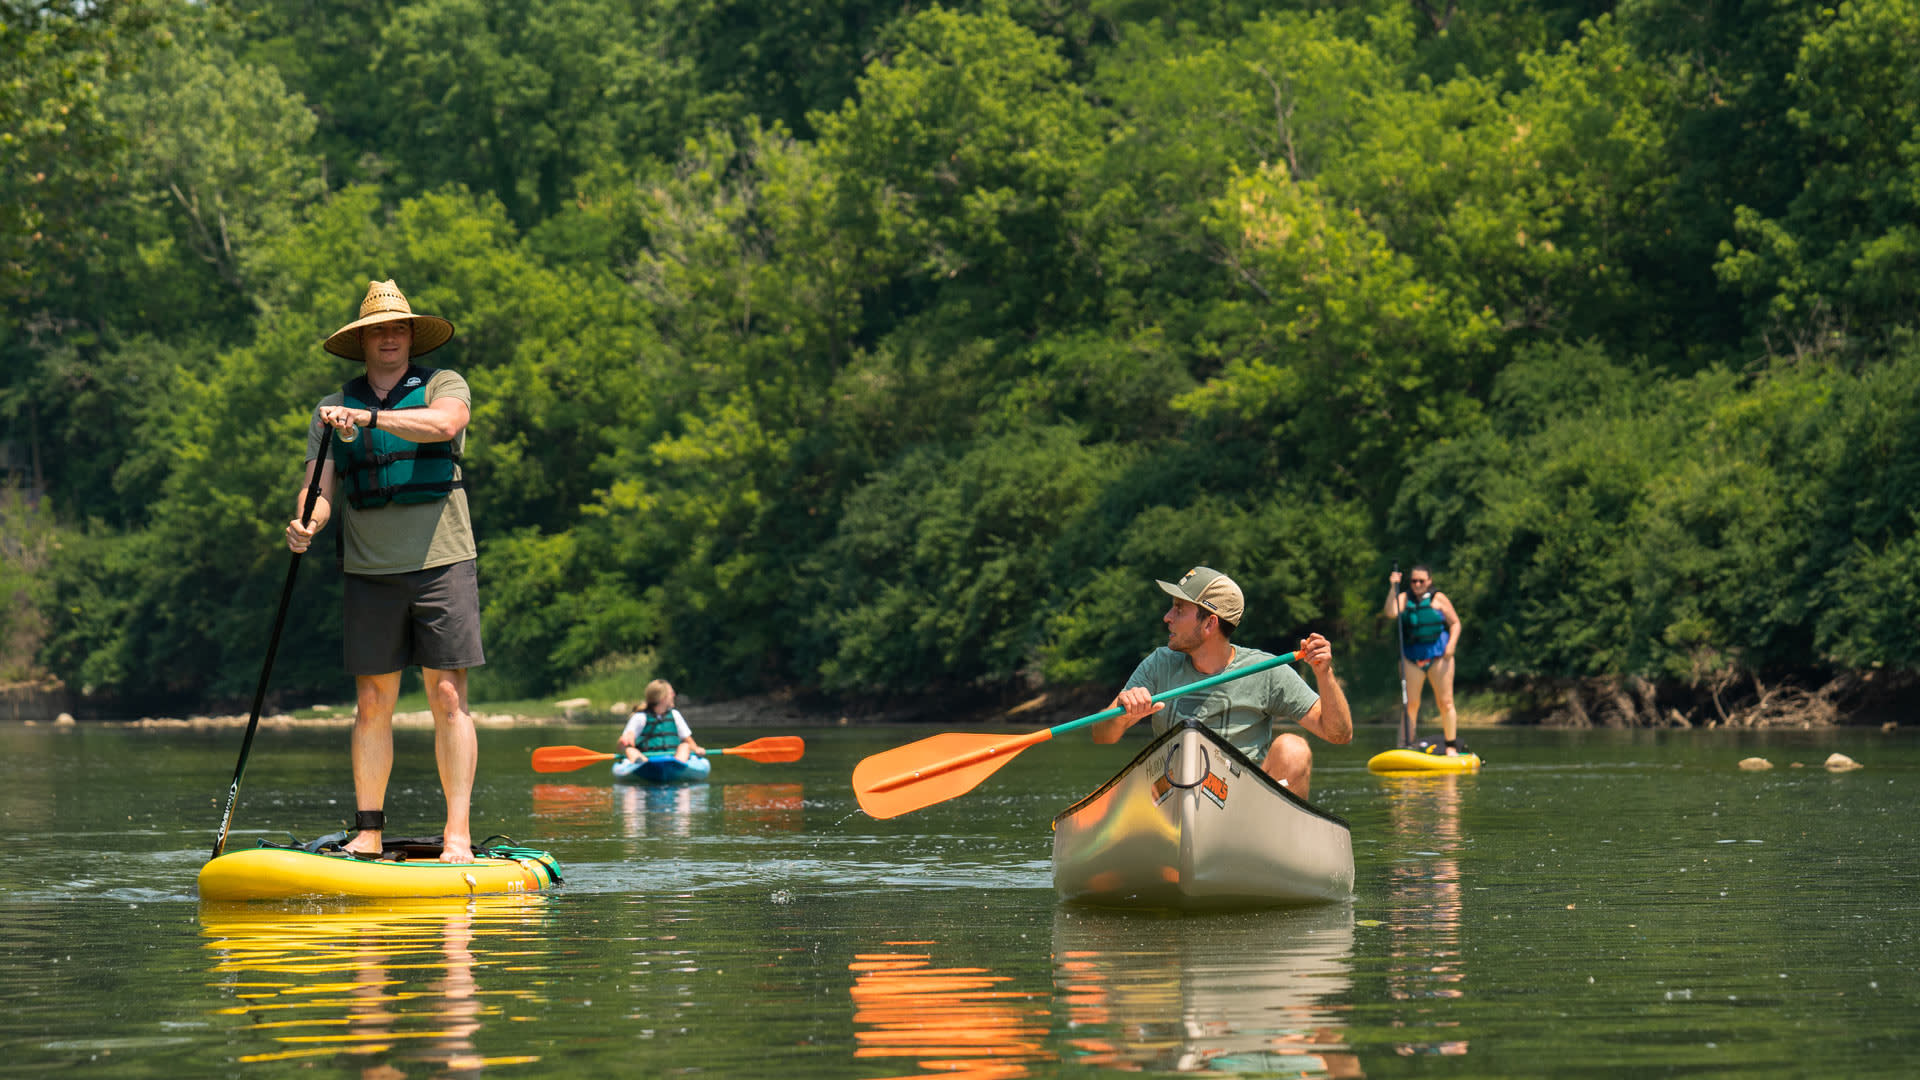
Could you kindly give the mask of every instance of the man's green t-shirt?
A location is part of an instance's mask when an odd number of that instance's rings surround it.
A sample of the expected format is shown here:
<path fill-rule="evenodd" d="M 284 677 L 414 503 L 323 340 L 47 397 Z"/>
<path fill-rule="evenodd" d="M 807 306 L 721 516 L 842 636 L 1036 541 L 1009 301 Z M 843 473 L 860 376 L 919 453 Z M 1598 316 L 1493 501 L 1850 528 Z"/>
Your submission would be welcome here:
<path fill-rule="evenodd" d="M 411 504 L 393 503 L 367 510 L 355 510 L 345 498 L 337 444 L 329 454 L 329 465 L 341 486 L 336 489 L 335 522 L 344 526 L 344 570 L 348 573 L 367 575 L 395 574 L 448 565 L 478 558 L 465 489 L 457 486 L 446 498 Z M 454 397 L 471 407 L 470 389 L 459 373 L 440 368 L 427 380 L 426 401 Z M 323 436 L 332 430 L 318 420 L 318 408 L 344 403 L 343 393 L 335 392 L 318 403 L 310 427 L 306 461 L 316 460 Z M 465 431 L 453 440 L 456 455 L 464 451 Z M 456 484 L 464 474 L 456 464 Z"/>
<path fill-rule="evenodd" d="M 1291 666 L 1283 664 L 1170 700 L 1151 719 L 1156 736 L 1191 718 L 1214 729 L 1255 762 L 1263 761 L 1274 738 L 1274 721 L 1296 722 L 1305 717 L 1319 698 Z M 1157 694 L 1204 679 L 1186 654 L 1161 646 L 1141 661 L 1125 685 L 1144 687 Z M 1227 672 L 1273 658 L 1273 654 L 1236 645 Z"/>

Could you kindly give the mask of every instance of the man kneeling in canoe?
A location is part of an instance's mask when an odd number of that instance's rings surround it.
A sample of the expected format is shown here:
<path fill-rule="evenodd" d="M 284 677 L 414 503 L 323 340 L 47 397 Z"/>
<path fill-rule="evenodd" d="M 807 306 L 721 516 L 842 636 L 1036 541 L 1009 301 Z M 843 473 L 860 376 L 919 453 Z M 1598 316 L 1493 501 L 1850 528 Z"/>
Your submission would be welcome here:
<path fill-rule="evenodd" d="M 1231 639 L 1244 613 L 1243 591 L 1227 576 L 1207 567 L 1194 567 L 1178 583 L 1156 582 L 1173 600 L 1162 620 L 1169 630 L 1168 643 L 1143 659 L 1109 707 L 1125 709 L 1124 715 L 1091 725 L 1095 743 L 1116 743 L 1131 725 L 1152 716 L 1155 735 L 1189 719 L 1207 724 L 1262 767 L 1267 774 L 1303 799 L 1308 797 L 1313 754 L 1307 740 L 1291 732 L 1274 735 L 1274 720 L 1290 721 L 1334 744 L 1350 743 L 1353 735 L 1349 706 L 1333 670 L 1331 644 L 1320 634 L 1311 634 L 1298 645 L 1298 656 L 1314 670 L 1318 694 L 1289 666 L 1281 665 L 1222 683 L 1205 692 L 1174 698 L 1171 710 L 1151 699 L 1162 692 L 1270 658 L 1272 654 L 1231 644 Z"/>

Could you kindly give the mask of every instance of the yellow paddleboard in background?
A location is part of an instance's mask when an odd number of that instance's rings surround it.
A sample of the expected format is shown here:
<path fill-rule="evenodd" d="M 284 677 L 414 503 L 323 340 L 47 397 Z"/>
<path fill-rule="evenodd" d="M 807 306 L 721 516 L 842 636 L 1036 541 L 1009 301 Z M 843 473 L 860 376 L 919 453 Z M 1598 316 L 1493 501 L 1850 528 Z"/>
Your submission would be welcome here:
<path fill-rule="evenodd" d="M 1480 756 L 1474 753 L 1465 753 L 1454 756 L 1424 752 L 1413 748 L 1400 748 L 1381 752 L 1368 760 L 1368 769 L 1375 773 L 1452 773 L 1477 771 L 1481 765 Z"/>

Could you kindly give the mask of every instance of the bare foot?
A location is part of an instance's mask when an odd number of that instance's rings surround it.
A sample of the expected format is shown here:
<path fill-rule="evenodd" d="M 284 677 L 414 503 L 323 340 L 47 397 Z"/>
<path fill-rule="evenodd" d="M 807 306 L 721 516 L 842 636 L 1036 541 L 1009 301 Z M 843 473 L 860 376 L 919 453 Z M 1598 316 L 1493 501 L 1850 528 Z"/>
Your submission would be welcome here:
<path fill-rule="evenodd" d="M 439 860 L 444 863 L 471 863 L 475 861 L 472 853 L 470 838 L 448 836 L 443 839 L 443 845 Z"/>
<path fill-rule="evenodd" d="M 383 852 L 381 833 L 364 831 L 357 833 L 342 845 L 344 850 L 352 854 L 379 857 Z"/>

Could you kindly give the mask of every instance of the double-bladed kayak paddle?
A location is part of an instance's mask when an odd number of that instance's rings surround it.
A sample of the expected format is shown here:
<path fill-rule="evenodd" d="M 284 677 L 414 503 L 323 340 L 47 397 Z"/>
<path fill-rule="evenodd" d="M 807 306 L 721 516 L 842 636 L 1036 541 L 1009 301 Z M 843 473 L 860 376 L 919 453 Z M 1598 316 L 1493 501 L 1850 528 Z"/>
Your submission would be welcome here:
<path fill-rule="evenodd" d="M 613 760 L 625 755 L 597 751 L 577 746 L 551 746 L 534 749 L 532 756 L 532 765 L 535 771 L 545 773 L 573 771 L 593 763 Z M 709 750 L 708 755 L 725 754 L 745 757 L 762 762 L 788 762 L 800 760 L 804 752 L 804 740 L 797 736 L 773 736 L 753 740 L 739 746 Z"/>

